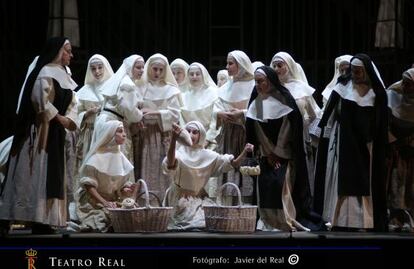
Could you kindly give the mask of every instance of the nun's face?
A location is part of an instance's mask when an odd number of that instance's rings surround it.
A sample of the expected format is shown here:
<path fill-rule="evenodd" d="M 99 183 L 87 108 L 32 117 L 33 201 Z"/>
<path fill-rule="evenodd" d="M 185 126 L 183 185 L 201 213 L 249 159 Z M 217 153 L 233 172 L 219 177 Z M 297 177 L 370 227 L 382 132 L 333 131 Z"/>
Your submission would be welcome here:
<path fill-rule="evenodd" d="M 90 65 L 90 69 L 93 76 L 97 81 L 99 81 L 103 78 L 104 72 L 104 66 L 102 62 L 95 62 L 91 64 Z"/>
<path fill-rule="evenodd" d="M 192 142 L 193 146 L 195 146 L 197 145 L 200 138 L 200 131 L 192 125 L 186 127 L 186 130 L 190 135 Z"/>
<path fill-rule="evenodd" d="M 350 65 L 351 64 L 347 62 L 343 62 L 339 65 L 338 69 L 341 76 L 346 74 L 347 71 Z"/>
<path fill-rule="evenodd" d="M 406 95 L 414 95 L 414 81 L 407 78 L 408 77 L 403 77 L 401 86 L 403 94 Z"/>
<path fill-rule="evenodd" d="M 72 49 L 71 45 L 72 44 L 68 43 L 63 46 L 63 51 L 61 61 L 61 65 L 64 66 L 69 66 L 70 64 L 71 58 L 73 58 Z"/>
<path fill-rule="evenodd" d="M 226 83 L 227 81 L 227 77 L 224 75 L 221 74 L 217 76 L 217 86 L 220 87 Z"/>
<path fill-rule="evenodd" d="M 367 82 L 367 78 L 365 70 L 365 68 L 361 66 L 357 66 L 353 65 L 351 67 L 352 80 L 354 84 L 366 84 Z"/>
<path fill-rule="evenodd" d="M 165 69 L 165 65 L 164 65 L 160 63 L 156 62 L 151 65 L 150 71 L 151 71 L 149 75 L 150 79 L 150 80 L 154 81 L 158 81 L 165 77 Z"/>
<path fill-rule="evenodd" d="M 119 145 L 125 144 L 124 143 L 126 139 L 126 134 L 123 126 L 121 126 L 117 128 L 115 135 L 115 142 Z"/>
<path fill-rule="evenodd" d="M 239 69 L 238 65 L 236 61 L 232 56 L 228 56 L 227 59 L 227 63 L 226 68 L 229 74 L 229 76 L 236 76 L 238 73 Z"/>
<path fill-rule="evenodd" d="M 272 68 L 274 69 L 277 74 L 279 79 L 281 80 L 287 75 L 289 70 L 287 65 L 284 61 L 280 61 L 276 60 L 277 61 L 272 62 Z"/>
<path fill-rule="evenodd" d="M 196 66 L 192 66 L 191 68 L 190 66 L 188 73 L 191 85 L 196 87 L 201 85 L 203 82 L 203 77 L 202 72 L 200 68 Z"/>
<path fill-rule="evenodd" d="M 267 96 L 270 92 L 271 90 L 270 83 L 267 77 L 260 73 L 256 72 L 255 73 L 254 77 L 255 81 L 255 84 L 258 94 L 262 96 Z"/>
<path fill-rule="evenodd" d="M 144 65 L 145 63 L 141 60 L 136 60 L 132 69 L 132 74 L 134 79 L 137 80 L 141 79 L 142 75 L 144 71 Z"/>
<path fill-rule="evenodd" d="M 172 70 L 172 72 L 175 78 L 177 83 L 180 85 L 184 81 L 185 77 L 185 73 L 184 69 L 183 69 L 180 67 L 173 67 Z"/>

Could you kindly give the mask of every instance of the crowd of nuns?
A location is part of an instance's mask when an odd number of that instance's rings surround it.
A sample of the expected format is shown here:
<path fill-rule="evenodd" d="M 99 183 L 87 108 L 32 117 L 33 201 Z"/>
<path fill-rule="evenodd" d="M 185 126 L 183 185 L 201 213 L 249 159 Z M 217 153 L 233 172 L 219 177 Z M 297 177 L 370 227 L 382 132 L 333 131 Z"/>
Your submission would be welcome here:
<path fill-rule="evenodd" d="M 151 194 L 151 204 L 156 203 L 155 196 L 165 205 L 173 207 L 173 215 L 168 226 L 169 231 L 204 231 L 205 225 L 203 206 L 220 203 L 228 206 L 240 204 L 236 188 L 219 188 L 228 181 L 238 186 L 243 204 L 258 205 L 257 231 L 339 231 L 414 232 L 414 66 L 406 70 L 390 85 L 385 85 L 378 69 L 369 56 L 362 53 L 338 56 L 333 62 L 333 77 L 324 89 L 315 90 L 308 82 L 303 68 L 287 52 L 279 51 L 265 64 L 259 61 L 254 62 L 241 50 L 228 52 L 225 69 L 219 71 L 214 81 L 204 64 L 178 58 L 170 62 L 165 55 L 157 53 L 146 59 L 136 54 L 126 57 L 115 73 L 107 58 L 99 54 L 91 55 L 82 87 L 72 79 L 69 65 L 73 55 L 70 41 L 63 37 L 55 37 L 48 40 L 43 50 L 32 60 L 21 88 L 16 111 L 16 125 L 11 136 L 0 143 L 0 212 L 1 236 L 7 235 L 11 229 L 24 225 L 36 234 L 63 232 L 113 232 L 110 209 L 127 206 L 139 206 L 146 187 Z M 244 173 L 240 167 L 259 167 L 254 174 Z M 314 99 L 321 92 L 323 103 L 322 108 Z M 145 179 L 145 186 L 138 179 Z"/>

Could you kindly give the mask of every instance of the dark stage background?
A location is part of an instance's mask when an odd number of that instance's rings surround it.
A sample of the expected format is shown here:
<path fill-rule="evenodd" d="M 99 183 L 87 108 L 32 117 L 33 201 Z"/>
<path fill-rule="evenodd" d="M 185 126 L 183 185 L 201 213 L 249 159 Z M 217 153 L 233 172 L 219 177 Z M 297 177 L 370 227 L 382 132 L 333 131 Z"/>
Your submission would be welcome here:
<path fill-rule="evenodd" d="M 80 32 L 80 46 L 73 49 L 75 56 L 70 66 L 75 80 L 79 85 L 83 84 L 87 60 L 93 53 L 100 53 L 108 58 L 115 72 L 124 58 L 134 53 L 140 54 L 146 59 L 154 53 L 159 52 L 165 54 L 170 61 L 178 57 L 185 59 L 189 63 L 196 61 L 203 63 L 209 70 L 214 79 L 218 70 L 225 67 L 226 56 L 229 51 L 236 49 L 244 50 L 253 61 L 259 60 L 268 65 L 275 52 L 287 51 L 303 66 L 311 86 L 317 89 L 316 99 L 320 102 L 320 93 L 333 76 L 333 64 L 335 57 L 344 54 L 354 54 L 358 52 L 364 52 L 370 55 L 378 66 L 386 86 L 399 79 L 402 72 L 414 62 L 414 26 L 407 22 L 414 13 L 414 0 L 396 0 L 396 4 L 404 4 L 404 8 L 399 20 L 404 36 L 400 48 L 375 48 L 375 30 L 378 18 L 379 0 L 349 0 L 345 1 L 323 0 L 318 1 L 282 0 L 178 0 L 171 1 L 162 0 L 86 0 L 77 2 Z M 31 61 L 39 52 L 47 37 L 47 29 L 49 18 L 49 0 L 28 1 L 24 0 L 1 0 L 0 5 L 0 69 L 0 98 L 1 102 L 0 141 L 11 134 L 17 99 L 27 68 Z"/>

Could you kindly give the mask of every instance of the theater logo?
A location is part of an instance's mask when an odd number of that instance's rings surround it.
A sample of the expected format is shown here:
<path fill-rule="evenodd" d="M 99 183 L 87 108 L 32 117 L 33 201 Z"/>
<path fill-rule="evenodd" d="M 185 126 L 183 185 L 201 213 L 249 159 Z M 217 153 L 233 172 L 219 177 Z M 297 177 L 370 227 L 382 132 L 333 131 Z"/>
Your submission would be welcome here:
<path fill-rule="evenodd" d="M 37 258 L 37 251 L 30 248 L 30 249 L 25 251 L 27 262 L 27 269 L 36 269 L 35 264 L 35 262 Z"/>

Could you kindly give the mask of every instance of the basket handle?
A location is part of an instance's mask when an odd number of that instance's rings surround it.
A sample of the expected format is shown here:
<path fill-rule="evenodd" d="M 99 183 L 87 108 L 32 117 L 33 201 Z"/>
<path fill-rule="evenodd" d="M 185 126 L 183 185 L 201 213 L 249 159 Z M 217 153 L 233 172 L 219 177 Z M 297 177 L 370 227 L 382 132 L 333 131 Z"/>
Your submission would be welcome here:
<path fill-rule="evenodd" d="M 167 199 L 167 197 L 170 191 L 171 187 L 172 186 L 168 187 L 166 191 L 165 190 L 165 194 L 161 205 L 162 207 L 166 207 Z"/>
<path fill-rule="evenodd" d="M 148 191 L 148 194 L 151 195 L 156 198 L 157 202 L 158 202 L 159 206 L 162 206 L 162 204 L 159 197 L 153 192 L 152 191 Z M 138 199 L 144 194 L 146 193 L 144 192 L 143 192 L 139 194 L 136 199 Z M 139 207 L 138 203 L 135 203 L 137 208 L 138 207 Z"/>
<path fill-rule="evenodd" d="M 137 182 L 137 183 L 141 182 L 144 188 L 145 200 L 145 204 L 146 208 L 149 208 L 150 207 L 149 200 L 149 195 L 148 188 L 146 183 L 143 179 L 139 179 Z"/>
<path fill-rule="evenodd" d="M 222 194 L 224 187 L 228 185 L 232 186 L 236 189 L 238 197 L 238 206 L 241 207 L 242 205 L 241 194 L 238 186 L 235 184 L 231 182 L 227 182 L 222 185 L 219 190 L 217 200 L 217 204 L 221 206 Z"/>

